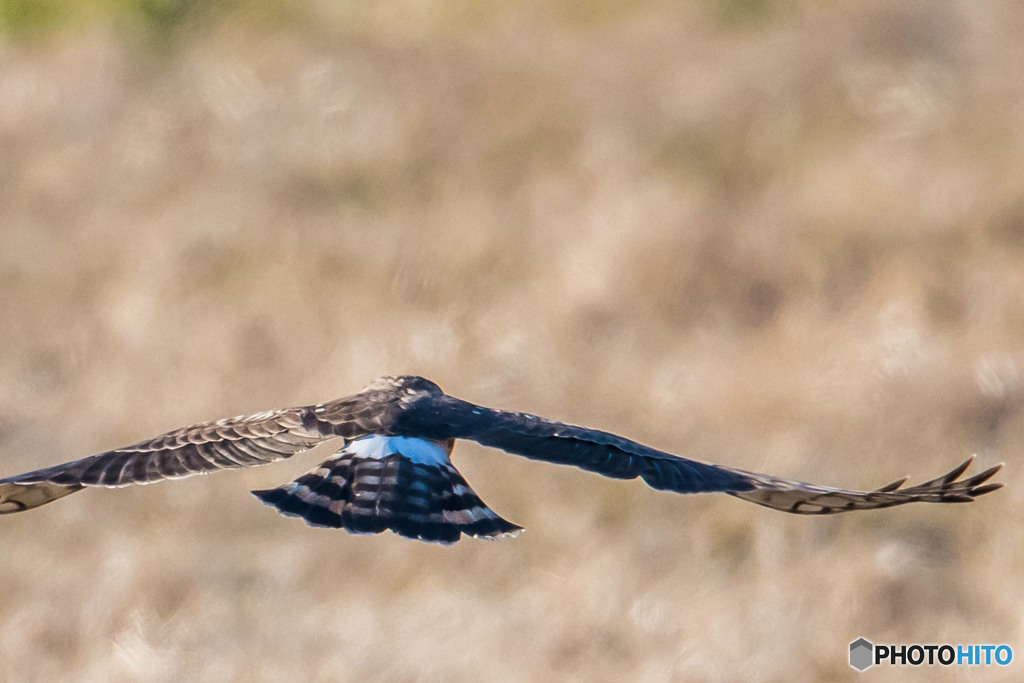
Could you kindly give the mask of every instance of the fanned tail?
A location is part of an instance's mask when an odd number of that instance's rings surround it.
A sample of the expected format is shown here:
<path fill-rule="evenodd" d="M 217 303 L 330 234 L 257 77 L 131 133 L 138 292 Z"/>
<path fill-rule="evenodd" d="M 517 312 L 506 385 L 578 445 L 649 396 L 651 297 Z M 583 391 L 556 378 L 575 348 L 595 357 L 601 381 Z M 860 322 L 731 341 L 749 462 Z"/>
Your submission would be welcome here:
<path fill-rule="evenodd" d="M 425 541 L 449 544 L 458 541 L 462 535 L 490 538 L 519 534 L 522 528 L 504 519 L 491 510 L 469 486 L 459 472 L 450 464 L 420 464 L 398 452 L 382 458 L 367 458 L 343 449 L 331 458 L 291 483 L 273 489 L 253 491 L 255 496 L 285 515 L 301 517 L 311 526 L 346 529 L 349 533 L 372 534 L 390 530 L 404 537 Z"/>

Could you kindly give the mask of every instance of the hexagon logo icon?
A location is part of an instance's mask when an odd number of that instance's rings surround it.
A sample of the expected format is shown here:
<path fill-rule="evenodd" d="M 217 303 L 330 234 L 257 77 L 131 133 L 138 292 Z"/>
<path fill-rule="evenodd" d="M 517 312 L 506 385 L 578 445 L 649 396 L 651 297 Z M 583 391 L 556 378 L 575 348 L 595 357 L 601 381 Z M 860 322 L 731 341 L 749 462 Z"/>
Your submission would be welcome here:
<path fill-rule="evenodd" d="M 849 662 L 850 666 L 862 672 L 873 665 L 873 651 L 874 647 L 872 643 L 862 637 L 850 643 L 850 649 Z"/>

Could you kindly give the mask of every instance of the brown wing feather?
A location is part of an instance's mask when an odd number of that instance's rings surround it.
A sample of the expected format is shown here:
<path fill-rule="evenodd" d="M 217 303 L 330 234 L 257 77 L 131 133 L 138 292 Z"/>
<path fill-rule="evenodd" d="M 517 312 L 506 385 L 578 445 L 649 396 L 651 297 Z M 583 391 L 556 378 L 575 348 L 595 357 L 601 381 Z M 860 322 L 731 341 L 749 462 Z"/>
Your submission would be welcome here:
<path fill-rule="evenodd" d="M 350 439 L 384 431 L 401 400 L 392 387 L 371 385 L 361 393 L 329 403 L 254 414 L 191 425 L 133 445 L 0 480 L 0 514 L 20 511 L 40 506 L 86 487 L 117 487 L 180 478 L 222 470 L 256 466 L 283 459 L 312 448 L 323 441 L 339 437 Z"/>
<path fill-rule="evenodd" d="M 901 489 L 905 479 L 867 493 L 822 486 L 681 458 L 609 433 L 548 420 L 529 414 L 494 410 L 446 396 L 424 399 L 400 415 L 393 426 L 397 433 L 426 436 L 433 439 L 464 438 L 529 458 L 573 466 L 614 478 L 641 478 L 653 488 L 683 493 L 724 492 L 771 508 L 799 514 L 828 514 L 854 510 L 878 509 L 913 502 L 967 502 L 998 489 L 1002 484 L 985 484 L 1003 465 L 998 465 L 968 479 L 959 479 L 972 460 L 966 462 L 941 477 L 910 488 Z"/>
<path fill-rule="evenodd" d="M 1002 467 L 1002 463 L 966 479 L 959 479 L 973 461 L 972 457 L 942 477 L 908 488 L 901 488 L 906 478 L 870 492 L 853 491 L 789 480 L 753 473 L 747 473 L 754 486 L 752 490 L 744 492 L 728 492 L 736 497 L 778 510 L 799 514 L 833 514 L 846 511 L 880 509 L 916 502 L 950 503 L 967 502 L 1003 487 L 1001 483 L 986 484 Z"/>

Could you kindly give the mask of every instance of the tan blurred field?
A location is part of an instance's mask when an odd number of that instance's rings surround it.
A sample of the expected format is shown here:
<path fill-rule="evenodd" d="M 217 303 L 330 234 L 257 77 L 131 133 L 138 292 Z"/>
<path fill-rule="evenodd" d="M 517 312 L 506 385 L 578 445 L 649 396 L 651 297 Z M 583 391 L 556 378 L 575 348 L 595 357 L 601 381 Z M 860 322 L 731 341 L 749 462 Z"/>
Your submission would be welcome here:
<path fill-rule="evenodd" d="M 485 500 L 528 533 L 498 544 L 467 540 L 449 548 L 312 529 L 260 505 L 247 491 L 290 481 L 326 451 L 265 468 L 118 491 L 88 491 L 33 512 L 0 519 L 0 681 L 860 680 L 847 663 L 848 642 L 1007 643 L 1024 659 L 1024 485 L 1020 449 L 1024 427 L 1024 4 L 1006 0 L 440 3 L 244 2 L 85 2 L 69 17 L 4 0 L 0 15 L 0 476 L 74 459 L 200 420 L 342 397 L 383 373 L 421 373 L 461 398 L 611 430 L 680 455 L 827 484 L 869 489 L 906 474 L 929 479 L 975 452 L 982 467 L 1004 460 L 1007 488 L 969 506 L 915 506 L 822 519 L 784 515 L 723 496 L 684 497 L 461 444 L 455 461 Z M 1018 660 L 1007 668 L 902 671 L 919 679 L 1022 679 Z"/>

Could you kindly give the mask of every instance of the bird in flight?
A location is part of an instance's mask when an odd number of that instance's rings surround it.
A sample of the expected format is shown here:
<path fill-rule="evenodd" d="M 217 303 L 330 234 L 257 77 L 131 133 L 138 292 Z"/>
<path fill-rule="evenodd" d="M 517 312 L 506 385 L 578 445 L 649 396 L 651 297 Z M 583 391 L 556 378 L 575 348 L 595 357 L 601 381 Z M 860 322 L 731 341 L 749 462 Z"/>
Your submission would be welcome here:
<path fill-rule="evenodd" d="M 322 464 L 290 483 L 272 489 L 253 491 L 253 495 L 285 515 L 303 518 L 310 526 L 340 528 L 352 533 L 379 533 L 387 529 L 408 538 L 447 544 L 458 541 L 462 535 L 489 538 L 519 534 L 522 528 L 500 517 L 481 500 L 449 460 L 455 440 L 466 439 L 532 459 L 573 466 L 617 479 L 641 478 L 654 489 L 686 493 L 722 492 L 774 509 L 797 514 L 824 514 L 885 508 L 913 502 L 964 503 L 1003 487 L 1001 483 L 987 483 L 1002 464 L 961 480 L 973 457 L 941 477 L 904 489 L 905 478 L 867 493 L 820 486 L 677 457 L 610 433 L 549 420 L 529 414 L 490 409 L 446 395 L 435 383 L 417 376 L 380 377 L 355 395 L 322 404 L 278 410 L 196 424 L 133 445 L 0 480 L 0 515 L 35 508 L 90 486 L 114 488 L 262 464 L 284 459 L 331 439 L 342 438 L 342 447 Z"/>

